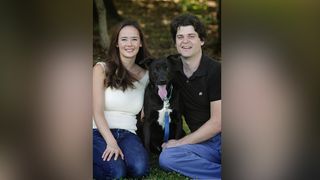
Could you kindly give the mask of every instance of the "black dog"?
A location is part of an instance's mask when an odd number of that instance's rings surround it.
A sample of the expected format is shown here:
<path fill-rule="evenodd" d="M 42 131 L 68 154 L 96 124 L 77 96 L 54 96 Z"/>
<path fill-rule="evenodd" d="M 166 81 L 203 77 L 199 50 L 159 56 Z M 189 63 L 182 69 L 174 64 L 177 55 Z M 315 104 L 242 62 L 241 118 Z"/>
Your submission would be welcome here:
<path fill-rule="evenodd" d="M 147 151 L 159 154 L 161 151 L 161 146 L 164 141 L 165 122 L 165 111 L 167 111 L 170 117 L 171 121 L 169 127 L 169 139 L 176 139 L 181 138 L 184 134 L 182 127 L 181 107 L 179 99 L 179 91 L 172 84 L 172 75 L 171 71 L 174 65 L 175 64 L 166 58 L 156 59 L 149 59 L 144 59 L 143 63 L 148 67 L 149 75 L 149 83 L 145 90 L 144 103 L 144 121 L 142 125 L 138 131 L 139 136 L 143 139 L 145 147 Z M 143 129 L 141 132 L 141 128 Z"/>

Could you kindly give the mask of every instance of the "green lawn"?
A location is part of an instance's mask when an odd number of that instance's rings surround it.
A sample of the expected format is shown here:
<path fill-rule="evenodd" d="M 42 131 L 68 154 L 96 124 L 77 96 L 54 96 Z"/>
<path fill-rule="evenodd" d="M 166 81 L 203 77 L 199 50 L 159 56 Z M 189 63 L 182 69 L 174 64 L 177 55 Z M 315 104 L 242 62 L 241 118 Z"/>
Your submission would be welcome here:
<path fill-rule="evenodd" d="M 151 166 L 151 170 L 149 175 L 143 178 L 144 179 L 148 179 L 157 180 L 161 179 L 170 180 L 187 180 L 190 179 L 186 177 L 177 173 L 173 172 L 167 172 L 161 169 L 160 168 L 158 162 L 158 156 L 154 154 L 151 154 L 150 160 Z"/>
<path fill-rule="evenodd" d="M 177 173 L 173 172 L 166 172 L 159 167 L 158 159 L 158 155 L 154 154 L 151 154 L 150 160 L 151 166 L 151 170 L 149 175 L 143 178 L 144 179 L 149 179 L 156 180 L 160 179 L 171 180 L 183 180 L 190 179 L 186 177 Z M 190 130 L 187 125 L 183 116 L 183 128 L 187 135 L 188 134 L 190 133 Z"/>

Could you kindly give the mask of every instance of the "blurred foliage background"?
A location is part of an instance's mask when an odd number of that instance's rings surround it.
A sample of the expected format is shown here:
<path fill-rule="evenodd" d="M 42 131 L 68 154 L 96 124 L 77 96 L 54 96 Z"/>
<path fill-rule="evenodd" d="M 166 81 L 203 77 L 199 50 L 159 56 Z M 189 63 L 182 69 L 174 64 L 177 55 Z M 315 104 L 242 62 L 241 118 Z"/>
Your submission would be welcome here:
<path fill-rule="evenodd" d="M 146 37 L 147 44 L 152 55 L 156 57 L 159 57 L 177 53 L 170 35 L 170 30 L 169 25 L 172 18 L 182 13 L 192 13 L 199 17 L 206 26 L 207 30 L 207 37 L 204 48 L 204 52 L 210 56 L 220 60 L 221 54 L 221 50 L 220 48 L 221 44 L 219 27 L 220 21 L 219 0 L 104 0 L 106 11 L 108 30 L 109 34 L 113 26 L 122 20 L 127 19 L 133 19 L 139 22 Z M 106 49 L 102 48 L 99 42 L 100 41 L 98 21 L 98 14 L 94 5 L 94 15 L 93 46 L 94 51 L 93 55 L 94 59 L 94 63 L 102 60 L 105 56 Z"/>

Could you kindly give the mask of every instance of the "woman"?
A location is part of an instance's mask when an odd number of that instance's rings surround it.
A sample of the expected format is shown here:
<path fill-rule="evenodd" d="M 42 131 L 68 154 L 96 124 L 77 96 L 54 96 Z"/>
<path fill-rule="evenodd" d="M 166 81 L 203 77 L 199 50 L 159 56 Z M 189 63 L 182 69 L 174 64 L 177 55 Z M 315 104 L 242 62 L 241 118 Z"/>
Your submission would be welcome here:
<path fill-rule="evenodd" d="M 143 104 L 143 99 L 145 88 L 149 80 L 148 74 L 144 68 L 139 66 L 139 62 L 150 55 L 146 47 L 145 40 L 139 25 L 134 21 L 124 21 L 117 26 L 111 38 L 111 42 L 109 48 L 107 62 L 98 62 L 93 69 L 93 112 L 94 118 L 93 141 L 93 175 L 96 180 L 103 179 L 110 179 L 119 178 L 127 176 L 134 177 L 140 177 L 146 175 L 149 170 L 148 155 L 135 131 L 137 130 L 136 123 L 137 122 L 136 115 L 141 111 Z"/>

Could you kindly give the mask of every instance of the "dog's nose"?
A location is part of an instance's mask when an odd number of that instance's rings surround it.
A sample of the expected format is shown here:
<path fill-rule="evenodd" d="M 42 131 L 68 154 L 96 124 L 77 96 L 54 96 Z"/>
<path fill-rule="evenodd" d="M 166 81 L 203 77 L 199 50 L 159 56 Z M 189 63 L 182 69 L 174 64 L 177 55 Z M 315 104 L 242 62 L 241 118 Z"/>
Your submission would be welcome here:
<path fill-rule="evenodd" d="M 166 81 L 165 80 L 161 80 L 160 83 L 161 85 L 165 85 L 166 83 Z"/>

